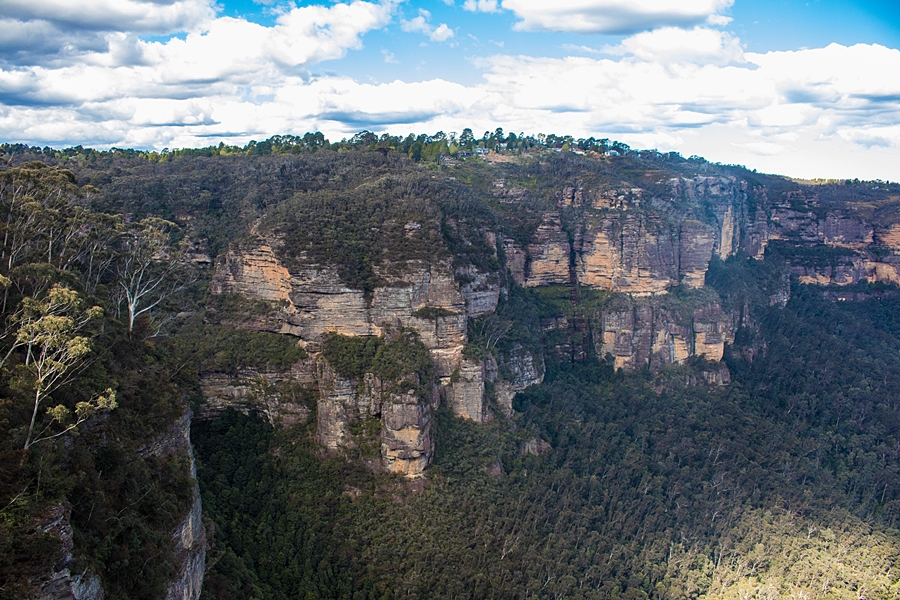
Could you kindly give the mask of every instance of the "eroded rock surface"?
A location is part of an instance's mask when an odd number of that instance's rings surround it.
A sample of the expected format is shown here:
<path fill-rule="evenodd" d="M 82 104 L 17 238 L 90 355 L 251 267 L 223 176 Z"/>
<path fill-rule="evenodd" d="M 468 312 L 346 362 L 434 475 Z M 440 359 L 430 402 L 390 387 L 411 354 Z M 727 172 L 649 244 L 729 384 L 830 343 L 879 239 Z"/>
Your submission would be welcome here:
<path fill-rule="evenodd" d="M 548 285 L 563 285 L 571 282 L 570 271 L 570 256 L 571 248 L 567 234 L 562 230 L 559 213 L 547 213 L 534 235 L 531 242 L 527 247 L 527 251 L 530 261 L 528 262 L 524 285 L 528 287 L 534 287 Z"/>
<path fill-rule="evenodd" d="M 598 356 L 612 355 L 616 368 L 632 370 L 648 366 L 654 371 L 666 365 L 680 363 L 692 356 L 703 356 L 712 361 L 719 361 L 723 358 L 725 343 L 733 342 L 733 331 L 732 320 L 716 302 L 705 302 L 698 305 L 678 306 L 666 298 L 638 299 L 621 296 L 600 312 L 599 319 L 599 329 L 595 331 L 595 348 Z"/>

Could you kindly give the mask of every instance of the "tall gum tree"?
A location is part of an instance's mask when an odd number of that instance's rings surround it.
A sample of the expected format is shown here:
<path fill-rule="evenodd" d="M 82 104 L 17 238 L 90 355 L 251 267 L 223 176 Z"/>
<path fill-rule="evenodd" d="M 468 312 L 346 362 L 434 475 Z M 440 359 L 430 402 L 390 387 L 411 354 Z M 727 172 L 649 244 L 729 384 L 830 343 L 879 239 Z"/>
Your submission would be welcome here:
<path fill-rule="evenodd" d="M 171 222 L 157 218 L 146 218 L 127 227 L 121 238 L 116 267 L 116 300 L 120 306 L 124 304 L 129 332 L 133 333 L 135 321 L 141 315 L 151 311 L 196 280 L 196 274 L 183 249 L 170 244 L 170 235 L 175 226 Z"/>

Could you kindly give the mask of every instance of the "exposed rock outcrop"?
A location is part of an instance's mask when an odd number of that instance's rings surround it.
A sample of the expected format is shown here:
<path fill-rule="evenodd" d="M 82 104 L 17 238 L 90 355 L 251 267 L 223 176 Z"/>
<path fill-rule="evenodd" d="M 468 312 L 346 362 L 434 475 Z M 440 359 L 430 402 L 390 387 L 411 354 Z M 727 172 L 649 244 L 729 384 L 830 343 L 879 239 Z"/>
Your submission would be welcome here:
<path fill-rule="evenodd" d="M 513 240 L 505 237 L 503 241 L 504 252 L 506 260 L 506 266 L 514 282 L 521 286 L 525 286 L 526 278 L 527 253 Z M 898 240 L 900 240 L 900 234 L 898 234 Z"/>
<path fill-rule="evenodd" d="M 517 343 L 508 354 L 502 356 L 499 366 L 492 358 L 486 363 L 486 379 L 493 383 L 495 396 L 498 404 L 504 415 L 508 417 L 513 414 L 513 400 L 516 394 L 530 386 L 539 384 L 543 381 L 545 368 L 542 354 L 534 355 Z"/>
<path fill-rule="evenodd" d="M 562 230 L 559 213 L 546 213 L 542 222 L 535 233 L 527 249 L 529 260 L 527 267 L 524 285 L 528 287 L 534 287 L 548 285 L 562 285 L 571 283 L 570 270 L 570 256 L 571 248 L 567 234 Z"/>
<path fill-rule="evenodd" d="M 382 407 L 381 454 L 384 467 L 389 472 L 401 474 L 408 478 L 420 476 L 431 461 L 433 454 L 433 442 L 431 428 L 430 405 L 422 403 L 411 390 L 405 394 L 392 393 L 384 401 Z"/>
<path fill-rule="evenodd" d="M 485 369 L 483 361 L 468 359 L 463 361 L 452 377 L 452 384 L 447 392 L 448 404 L 455 415 L 482 423 L 486 416 L 485 408 Z"/>
<path fill-rule="evenodd" d="M 38 587 L 38 597 L 42 600 L 102 600 L 105 596 L 99 576 L 87 569 L 79 573 L 72 573 L 74 540 L 70 517 L 70 507 L 65 504 L 57 504 L 48 508 L 41 516 L 42 524 L 40 528 L 42 532 L 56 537 L 61 541 L 60 555 L 54 569 Z"/>
<path fill-rule="evenodd" d="M 260 371 L 245 369 L 233 374 L 217 372 L 204 372 L 200 374 L 201 391 L 204 401 L 196 418 L 203 419 L 214 418 L 229 408 L 248 414 L 253 413 L 262 414 L 272 425 L 291 426 L 308 421 L 310 410 L 300 388 L 312 389 L 317 384 L 315 359 L 300 360 L 288 372 Z"/>
<path fill-rule="evenodd" d="M 790 273 L 796 276 L 801 283 L 824 285 L 849 285 L 864 282 L 869 283 L 884 282 L 900 285 L 900 260 L 889 262 L 876 261 L 858 256 L 842 256 L 827 263 L 807 261 L 800 259 L 793 259 L 788 261 Z"/>
<path fill-rule="evenodd" d="M 304 343 L 317 343 L 328 333 L 357 336 L 375 336 L 383 334 L 386 327 L 409 327 L 418 331 L 425 346 L 431 350 L 440 377 L 448 378 L 461 362 L 461 350 L 466 341 L 467 302 L 448 264 L 411 263 L 400 276 L 386 271 L 380 274 L 390 285 L 375 288 L 368 301 L 363 291 L 346 287 L 333 267 L 304 263 L 300 256 L 289 272 L 268 243 L 260 241 L 257 245 L 232 248 L 219 263 L 210 288 L 214 294 L 233 292 L 252 299 L 282 301 L 283 307 L 262 318 L 247 322 L 242 326 L 298 336 Z M 488 275 L 476 274 L 470 293 L 472 310 L 477 313 L 488 309 L 499 295 L 499 284 Z M 419 311 L 430 308 L 441 311 L 437 317 L 421 317 Z M 261 284 L 259 279 L 274 278 L 272 282 Z"/>
<path fill-rule="evenodd" d="M 158 457 L 176 454 L 188 455 L 190 462 L 190 470 L 194 485 L 192 492 L 193 502 L 188 513 L 176 528 L 172 536 L 172 541 L 176 558 L 176 576 L 167 587 L 165 600 L 199 600 L 205 568 L 207 540 L 202 520 L 202 507 L 199 489 L 196 478 L 196 464 L 190 440 L 190 425 L 193 414 L 188 407 L 182 417 L 168 431 L 151 442 L 138 449 L 138 456 L 145 458 L 152 456 Z"/>
<path fill-rule="evenodd" d="M 608 215 L 596 225 L 590 225 L 586 228 L 582 250 L 576 261 L 577 282 L 594 288 L 640 295 L 646 295 L 664 292 L 679 282 L 678 269 L 679 251 L 676 232 L 657 215 L 629 211 L 624 213 L 615 213 Z M 697 277 L 692 268 L 691 277 Z"/>
<path fill-rule="evenodd" d="M 631 370 L 648 366 L 653 371 L 666 365 L 684 362 L 690 356 L 703 356 L 710 360 L 719 361 L 723 357 L 725 343 L 733 341 L 732 320 L 715 301 L 698 301 L 692 302 L 674 301 L 666 296 L 646 299 L 618 296 L 606 307 L 601 310 L 599 317 L 599 327 L 595 328 L 595 348 L 598 356 L 603 357 L 610 353 L 614 359 L 616 368 Z"/>
<path fill-rule="evenodd" d="M 411 391 L 397 391 L 397 382 L 384 382 L 371 373 L 366 373 L 360 381 L 339 375 L 321 355 L 318 360 L 318 387 L 319 391 L 316 438 L 319 445 L 331 451 L 358 449 L 363 445 L 371 446 L 380 453 L 380 461 L 369 463 L 372 467 L 414 478 L 422 475 L 433 454 L 433 444 L 431 428 L 431 405 Z M 354 424 L 380 422 L 377 430 L 367 431 L 365 427 L 357 428 L 361 431 L 356 436 L 352 431 Z M 378 440 L 368 439 L 378 435 Z"/>

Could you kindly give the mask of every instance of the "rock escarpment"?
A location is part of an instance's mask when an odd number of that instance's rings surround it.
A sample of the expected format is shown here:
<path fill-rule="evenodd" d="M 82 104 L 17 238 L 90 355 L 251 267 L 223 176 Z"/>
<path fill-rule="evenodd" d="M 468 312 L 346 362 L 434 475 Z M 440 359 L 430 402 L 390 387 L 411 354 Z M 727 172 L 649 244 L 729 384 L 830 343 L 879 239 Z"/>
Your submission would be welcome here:
<path fill-rule="evenodd" d="M 295 364 L 290 370 L 282 372 L 242 369 L 235 373 L 209 372 L 200 372 L 200 385 L 204 402 L 196 418 L 203 420 L 221 415 L 225 410 L 231 408 L 246 414 L 260 414 L 273 425 L 291 426 L 307 422 L 311 411 L 305 389 L 313 388 L 317 380 L 315 359 L 304 359 Z"/>
<path fill-rule="evenodd" d="M 102 600 L 105 596 L 100 579 L 96 574 L 89 570 L 78 572 L 72 572 L 74 558 L 73 553 L 74 543 L 71 522 L 71 508 L 65 504 L 55 504 L 42 514 L 40 529 L 44 532 L 58 538 L 61 543 L 60 554 L 54 569 L 39 585 L 38 597 L 42 600 Z"/>
<path fill-rule="evenodd" d="M 492 250 L 504 273 L 487 263 L 443 258 L 389 261 L 390 249 L 380 249 L 372 267 L 371 287 L 364 290 L 349 286 L 324 256 L 314 262 L 309 244 L 287 256 L 279 234 L 232 246 L 219 260 L 210 289 L 215 294 L 231 293 L 269 304 L 268 310 L 234 321 L 234 326 L 295 336 L 311 356 L 284 373 L 240 371 L 236 374 L 208 373 L 203 376 L 206 416 L 230 406 L 263 414 L 274 424 L 288 425 L 305 422 L 311 413 L 310 394 L 315 398 L 318 443 L 334 451 L 366 449 L 374 466 L 413 477 L 419 475 L 432 456 L 431 413 L 444 401 L 456 415 L 480 422 L 491 417 L 487 397 L 496 399 L 499 412 L 510 414 L 514 393 L 542 380 L 542 356 L 516 349 L 504 356 L 462 352 L 469 341 L 468 320 L 492 316 L 509 285 L 533 288 L 568 286 L 577 304 L 577 285 L 612 294 L 594 314 L 542 316 L 540 323 L 548 356 L 575 361 L 611 354 L 617 367 L 657 369 L 696 357 L 719 362 L 742 317 L 729 315 L 704 285 L 711 262 L 739 256 L 762 260 L 768 251 L 780 251 L 790 271 L 803 283 L 845 284 L 863 281 L 900 281 L 900 225 L 877 227 L 855 210 L 823 206 L 814 194 L 742 180 L 735 176 L 696 176 L 647 181 L 645 187 L 599 180 L 595 189 L 578 184 L 565 185 L 542 200 L 502 179 L 493 180 L 491 193 L 503 206 L 527 204 L 537 226 L 528 238 L 517 221 L 516 240 L 504 234 L 503 225 L 466 229 L 460 216 L 434 226 L 434 235 L 450 235 L 463 256 L 474 240 Z M 411 395 L 393 389 L 397 382 L 381 381 L 372 373 L 353 378 L 340 377 L 319 353 L 328 334 L 373 338 L 404 330 L 415 331 L 430 354 L 437 384 L 434 393 Z M 424 228 L 418 221 L 394 224 L 406 237 Z M 712 369 L 700 378 L 712 382 L 727 382 L 727 371 Z M 303 387 L 305 402 L 296 402 L 288 389 L 292 385 Z M 361 422 L 378 440 L 359 438 Z"/>
<path fill-rule="evenodd" d="M 142 460 L 152 457 L 184 457 L 188 459 L 193 486 L 192 492 L 193 500 L 187 512 L 170 535 L 170 548 L 160 550 L 170 552 L 175 558 L 175 574 L 166 587 L 164 600 L 199 600 L 205 568 L 207 541 L 202 519 L 202 505 L 196 478 L 196 467 L 190 440 L 191 411 L 187 408 L 183 415 L 166 431 L 142 445 L 131 460 Z M 73 572 L 75 562 L 73 530 L 71 523 L 71 507 L 64 503 L 51 505 L 41 516 L 41 530 L 58 538 L 61 543 L 59 556 L 53 571 L 47 574 L 38 585 L 38 597 L 42 600 L 102 600 L 109 597 L 99 576 L 89 569 L 83 568 Z"/>
<path fill-rule="evenodd" d="M 400 267 L 385 265 L 377 270 L 382 284 L 367 294 L 344 284 L 333 267 L 308 263 L 303 256 L 284 262 L 268 241 L 259 240 L 231 248 L 219 261 L 210 289 L 215 294 L 234 293 L 250 299 L 270 302 L 270 312 L 249 316 L 235 326 L 296 336 L 312 356 L 285 373 L 239 372 L 236 376 L 220 373 L 203 374 L 204 415 L 212 416 L 228 407 L 263 413 L 270 421 L 288 425 L 307 420 L 309 409 L 278 390 L 290 382 L 317 392 L 317 439 L 320 445 L 334 451 L 360 448 L 351 431 L 360 423 L 380 420 L 380 468 L 412 477 L 419 476 L 432 457 L 431 410 L 442 395 L 456 415 L 480 422 L 487 417 L 483 362 L 463 359 L 463 349 L 467 341 L 467 319 L 493 313 L 502 292 L 497 273 L 484 273 L 473 267 L 452 269 L 449 263 L 412 261 Z M 371 373 L 360 379 L 341 377 L 318 351 L 327 335 L 374 337 L 411 329 L 430 353 L 438 386 L 430 403 L 389 389 L 397 382 L 381 381 Z"/>
<path fill-rule="evenodd" d="M 166 588 L 165 600 L 199 600 L 205 570 L 207 542 L 205 530 L 202 520 L 202 505 L 196 477 L 196 464 L 190 440 L 190 425 L 193 414 L 190 409 L 186 409 L 184 415 L 165 433 L 150 443 L 138 449 L 138 454 L 141 458 L 177 455 L 186 455 L 189 460 L 191 477 L 194 482 L 192 491 L 193 501 L 189 510 L 173 533 L 171 539 L 176 559 L 176 575 Z"/>
<path fill-rule="evenodd" d="M 531 287 L 550 285 L 563 285 L 571 282 L 570 265 L 570 257 L 571 247 L 568 236 L 562 229 L 559 213 L 547 213 L 534 235 L 532 241 L 527 247 L 527 254 L 529 258 L 527 265 L 527 272 L 524 278 L 524 286 Z"/>
<path fill-rule="evenodd" d="M 633 369 L 648 367 L 652 370 L 658 370 L 666 365 L 681 363 L 692 356 L 701 356 L 713 361 L 722 360 L 725 344 L 733 341 L 732 320 L 715 300 L 708 298 L 674 299 L 670 297 L 640 298 L 618 296 L 599 312 L 597 325 L 594 330 L 596 353 L 601 357 L 612 355 L 616 368 Z"/>
<path fill-rule="evenodd" d="M 535 355 L 517 343 L 506 355 L 501 355 L 499 365 L 492 357 L 485 365 L 486 380 L 492 382 L 497 402 L 504 415 L 509 416 L 513 414 L 513 400 L 516 394 L 533 385 L 541 384 L 544 377 L 545 367 L 542 355 Z"/>

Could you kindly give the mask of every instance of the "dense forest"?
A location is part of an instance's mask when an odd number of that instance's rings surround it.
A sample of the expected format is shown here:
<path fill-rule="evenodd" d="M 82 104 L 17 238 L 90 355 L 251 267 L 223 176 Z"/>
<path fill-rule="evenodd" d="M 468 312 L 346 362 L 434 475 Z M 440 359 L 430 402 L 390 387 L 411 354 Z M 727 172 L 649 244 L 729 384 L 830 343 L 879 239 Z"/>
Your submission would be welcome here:
<path fill-rule="evenodd" d="M 205 507 L 216 524 L 213 566 L 203 593 L 209 598 L 373 598 L 396 597 L 443 598 L 742 598 L 751 597 L 892 598 L 897 596 L 900 507 L 897 444 L 900 427 L 896 394 L 900 338 L 892 326 L 900 301 L 872 299 L 858 305 L 829 302 L 813 291 L 796 288 L 787 308 L 760 310 L 758 335 L 770 344 L 763 360 L 729 359 L 733 382 L 726 388 L 686 384 L 689 366 L 658 374 L 624 374 L 599 361 L 586 364 L 550 363 L 544 383 L 518 395 L 516 418 L 481 427 L 439 412 L 437 454 L 426 483 L 411 487 L 339 460 L 319 460 L 308 433 L 273 430 L 260 421 L 234 413 L 195 429 Z M 715 274 L 725 284 L 751 267 L 728 263 Z M 535 436 L 547 443 L 539 456 L 527 451 Z"/>
<path fill-rule="evenodd" d="M 800 284 L 791 267 L 844 264 L 846 247 L 771 242 L 763 259 L 712 256 L 703 289 L 671 288 L 665 309 L 678 315 L 714 301 L 735 318 L 735 333 L 724 349 L 727 385 L 706 375 L 719 368 L 701 355 L 661 368 L 618 369 L 593 341 L 602 313 L 624 296 L 579 285 L 522 286 L 512 278 L 504 248 L 485 231 L 527 248 L 552 210 L 569 240 L 577 240 L 586 208 L 565 204 L 560 189 L 643 190 L 646 204 L 675 222 L 715 219 L 699 201 L 669 199 L 665 182 L 672 178 L 731 177 L 747 182 L 749 203 L 784 197 L 782 205 L 814 215 L 849 206 L 885 227 L 900 222 L 900 185 L 887 182 L 821 182 L 813 186 L 692 157 L 633 150 L 614 141 L 505 133 L 499 129 L 484 135 L 380 136 L 367 132 L 332 144 L 320 134 L 281 136 L 244 146 L 152 152 L 3 146 L 0 184 L 2 222 L 0 381 L 0 598 L 49 597 L 48 573 L 95 573 L 109 598 L 164 598 L 181 567 L 171 541 L 199 489 L 208 544 L 202 598 L 241 599 L 336 598 L 900 598 L 900 294 L 892 283 L 864 283 L 837 288 Z M 424 477 L 409 479 L 370 468 L 380 422 L 367 418 L 352 425 L 354 439 L 369 440 L 340 454 L 316 444 L 317 389 L 281 381 L 310 416 L 286 426 L 242 406 L 204 414 L 203 375 L 280 372 L 316 357 L 353 382 L 371 374 L 386 383 L 383 392 L 438 398 L 435 367 L 418 333 L 400 327 L 380 337 L 333 334 L 305 346 L 260 324 L 281 308 L 274 302 L 211 292 L 211 280 L 228 250 L 249 244 L 262 234 L 278 238 L 277 257 L 290 269 L 304 261 L 333 266 L 342 284 L 371 298 L 416 264 L 447 264 L 462 288 L 486 272 L 503 288 L 495 310 L 468 318 L 465 358 L 508 369 L 508 357 L 522 350 L 542 359 L 542 382 L 517 392 L 510 415 L 498 406 L 494 382 L 484 382 L 491 418 L 480 424 L 454 416 L 445 399 L 431 408 L 434 454 Z M 175 442 L 177 428 L 194 413 L 207 415 L 190 426 L 193 456 Z M 425 307 L 415 317 L 436 324 L 453 312 Z M 872 261 L 891 251 L 879 246 L 864 251 Z"/>

